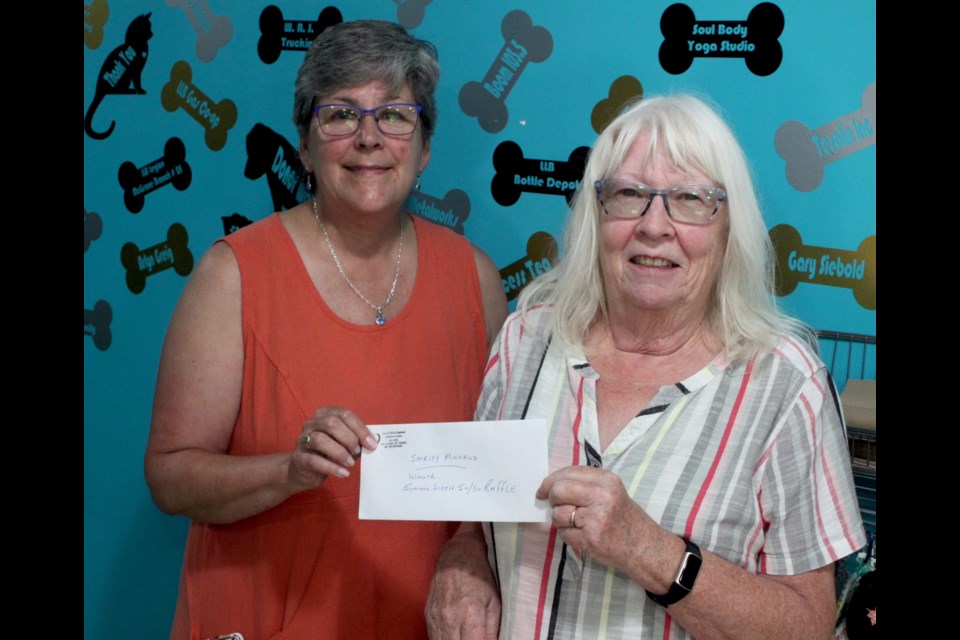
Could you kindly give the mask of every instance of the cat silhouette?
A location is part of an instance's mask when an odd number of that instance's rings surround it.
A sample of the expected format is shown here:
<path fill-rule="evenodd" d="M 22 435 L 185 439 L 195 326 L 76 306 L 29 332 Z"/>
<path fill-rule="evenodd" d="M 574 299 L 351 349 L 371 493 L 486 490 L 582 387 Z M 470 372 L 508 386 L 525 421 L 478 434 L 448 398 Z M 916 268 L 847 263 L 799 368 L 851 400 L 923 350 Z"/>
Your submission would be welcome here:
<path fill-rule="evenodd" d="M 87 135 L 94 139 L 101 140 L 111 135 L 115 126 L 115 121 L 102 133 L 94 130 L 92 124 L 95 111 L 107 94 L 146 94 L 141 85 L 141 74 L 145 65 L 148 53 L 148 41 L 153 35 L 150 19 L 152 12 L 135 17 L 127 28 L 124 43 L 110 52 L 101 67 L 96 84 L 94 97 L 85 115 L 84 128 Z"/>

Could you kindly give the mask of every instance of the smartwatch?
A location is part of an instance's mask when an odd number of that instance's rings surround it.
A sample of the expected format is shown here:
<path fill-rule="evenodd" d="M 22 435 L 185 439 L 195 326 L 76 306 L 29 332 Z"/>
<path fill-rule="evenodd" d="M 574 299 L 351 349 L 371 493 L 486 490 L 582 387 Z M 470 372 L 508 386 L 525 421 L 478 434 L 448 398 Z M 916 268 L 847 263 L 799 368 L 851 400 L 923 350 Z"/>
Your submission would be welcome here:
<path fill-rule="evenodd" d="M 646 595 L 657 604 L 667 607 L 681 600 L 692 590 L 702 565 L 702 556 L 698 546 L 686 538 L 682 538 L 687 546 L 677 574 L 667 593 L 659 596 L 646 590 Z"/>

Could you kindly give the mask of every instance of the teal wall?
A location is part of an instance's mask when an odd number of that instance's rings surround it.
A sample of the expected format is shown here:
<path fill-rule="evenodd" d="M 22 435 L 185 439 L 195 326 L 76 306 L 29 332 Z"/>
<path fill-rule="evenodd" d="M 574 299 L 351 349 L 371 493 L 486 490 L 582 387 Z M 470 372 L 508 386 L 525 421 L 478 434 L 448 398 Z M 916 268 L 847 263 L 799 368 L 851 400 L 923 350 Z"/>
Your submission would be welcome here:
<path fill-rule="evenodd" d="M 260 26 L 276 20 L 303 21 L 304 32 L 291 23 L 291 47 L 308 40 L 319 15 L 395 20 L 438 46 L 443 74 L 438 92 L 439 124 L 421 194 L 410 206 L 459 230 L 488 253 L 502 270 L 507 288 L 540 263 L 553 240 L 559 240 L 566 215 L 566 182 L 576 182 L 578 164 L 603 123 L 591 116 L 628 95 L 690 90 L 707 95 L 721 106 L 751 158 L 768 227 L 776 230 L 785 281 L 784 307 L 816 328 L 876 335 L 876 213 L 876 3 L 872 1 L 785 0 L 769 6 L 738 0 L 687 3 L 705 30 L 748 28 L 723 37 L 697 36 L 670 2 L 611 0 L 592 2 L 525 0 L 444 1 L 354 0 L 329 5 L 290 0 L 276 5 L 215 0 L 115 2 L 84 4 L 84 116 L 100 87 L 107 89 L 91 120 L 94 133 L 116 125 L 104 140 L 84 135 L 84 637 L 94 639 L 165 637 L 171 622 L 187 520 L 161 514 L 152 503 L 141 474 L 154 382 L 164 330 L 187 276 L 206 249 L 232 225 L 260 219 L 297 194 L 275 188 L 291 171 L 270 131 L 297 145 L 290 117 L 293 81 L 303 53 L 276 48 L 283 32 L 264 37 Z M 136 57 L 123 39 L 132 20 L 148 11 L 152 34 L 140 81 L 144 94 L 114 94 Z M 691 59 L 677 72 L 677 54 L 661 64 L 661 16 L 667 30 L 676 29 L 679 50 L 717 45 L 717 52 Z M 498 169 L 503 183 L 495 188 L 494 150 L 511 148 L 518 145 L 525 160 Z M 499 70 L 500 78 L 465 106 L 459 96 Z M 782 34 L 764 37 L 765 11 L 783 16 Z M 752 57 L 720 57 L 721 40 L 736 49 L 753 48 Z M 516 181 L 545 181 L 539 191 L 516 187 Z M 847 268 L 847 274 L 818 273 L 830 264 Z M 252 178 L 259 163 L 267 174 Z"/>

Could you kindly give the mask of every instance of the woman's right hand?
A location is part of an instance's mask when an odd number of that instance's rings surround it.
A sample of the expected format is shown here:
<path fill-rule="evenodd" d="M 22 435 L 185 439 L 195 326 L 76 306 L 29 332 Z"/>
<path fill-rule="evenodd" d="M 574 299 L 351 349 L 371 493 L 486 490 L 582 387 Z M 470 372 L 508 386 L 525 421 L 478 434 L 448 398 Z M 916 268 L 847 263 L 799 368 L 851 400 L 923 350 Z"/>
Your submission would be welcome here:
<path fill-rule="evenodd" d="M 360 455 L 362 447 L 372 451 L 378 446 L 376 438 L 359 417 L 350 410 L 337 407 L 322 407 L 305 423 L 295 446 L 288 472 L 291 483 L 309 488 L 319 486 L 329 476 L 345 478 L 350 475 L 349 469 L 355 465 L 355 458 Z"/>
<path fill-rule="evenodd" d="M 479 523 L 463 523 L 452 539 L 446 543 L 439 557 L 424 611 L 430 640 L 497 640 L 499 631 L 501 602 L 487 558 L 485 541 Z"/>

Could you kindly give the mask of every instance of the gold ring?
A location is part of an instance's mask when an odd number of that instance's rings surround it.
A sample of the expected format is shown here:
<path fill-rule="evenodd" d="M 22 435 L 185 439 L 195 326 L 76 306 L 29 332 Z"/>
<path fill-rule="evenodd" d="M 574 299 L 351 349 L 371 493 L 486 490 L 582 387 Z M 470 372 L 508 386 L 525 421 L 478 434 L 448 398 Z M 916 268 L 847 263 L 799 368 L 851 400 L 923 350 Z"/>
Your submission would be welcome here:
<path fill-rule="evenodd" d="M 578 507 L 574 507 L 572 511 L 571 511 L 568 519 L 569 525 L 569 526 L 573 528 L 577 528 L 575 517 L 576 512 Z"/>
<path fill-rule="evenodd" d="M 309 433 L 302 434 L 298 440 L 299 444 L 306 446 L 304 447 L 309 447 L 310 440 L 313 432 Z"/>

